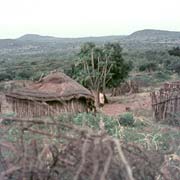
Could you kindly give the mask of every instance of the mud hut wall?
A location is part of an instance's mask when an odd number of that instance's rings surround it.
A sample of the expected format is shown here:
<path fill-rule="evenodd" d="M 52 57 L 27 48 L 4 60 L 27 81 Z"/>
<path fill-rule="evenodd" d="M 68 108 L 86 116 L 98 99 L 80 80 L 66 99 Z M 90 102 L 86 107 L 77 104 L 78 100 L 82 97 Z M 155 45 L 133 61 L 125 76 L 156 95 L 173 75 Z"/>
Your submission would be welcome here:
<path fill-rule="evenodd" d="M 5 114 L 14 112 L 12 110 L 12 106 L 8 103 L 6 99 L 5 94 L 1 93 L 3 94 L 0 94 L 0 114 Z"/>
<path fill-rule="evenodd" d="M 57 115 L 66 112 L 71 112 L 75 113 L 80 112 L 87 112 L 88 110 L 88 109 L 85 97 L 84 99 L 73 99 L 69 101 L 63 101 L 65 102 L 59 101 L 41 102 L 28 100 L 24 100 L 15 98 L 7 98 L 9 103 L 12 104 L 12 108 L 14 113 L 19 117 L 35 117 L 46 116 Z"/>

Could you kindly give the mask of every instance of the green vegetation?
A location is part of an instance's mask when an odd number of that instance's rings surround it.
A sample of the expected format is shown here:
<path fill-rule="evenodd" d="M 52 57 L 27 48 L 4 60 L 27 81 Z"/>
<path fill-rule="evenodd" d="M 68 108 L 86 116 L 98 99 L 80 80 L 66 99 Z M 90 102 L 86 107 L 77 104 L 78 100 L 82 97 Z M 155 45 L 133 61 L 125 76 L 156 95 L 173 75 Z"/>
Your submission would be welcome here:
<path fill-rule="evenodd" d="M 103 122 L 104 126 L 104 130 L 110 135 L 117 137 L 119 137 L 119 124 L 118 120 L 112 117 L 110 117 L 100 113 L 92 114 L 94 113 L 79 113 L 81 114 L 73 115 L 74 116 L 64 115 L 63 117 L 59 117 L 60 121 L 67 122 L 71 124 L 74 124 L 81 127 L 93 129 L 93 130 L 98 131 L 100 130 L 100 125 L 101 121 Z"/>
<path fill-rule="evenodd" d="M 135 143 L 140 144 L 144 147 L 149 150 L 155 150 L 166 151 L 172 148 L 177 152 L 175 153 L 180 153 L 177 148 L 178 143 L 174 141 L 179 141 L 180 137 L 180 135 L 179 131 L 167 126 L 167 125 L 154 124 L 150 124 L 146 122 L 142 122 L 136 118 L 134 118 L 132 113 L 126 113 L 122 115 L 121 115 L 117 118 L 110 117 L 102 114 L 96 114 L 96 115 L 89 113 L 81 113 L 79 114 L 71 117 L 66 115 L 64 117 L 60 117 L 60 121 L 79 126 L 86 129 L 88 128 L 98 132 L 100 130 L 101 130 L 100 126 L 100 122 L 103 121 L 104 125 L 104 130 L 110 135 L 119 138 L 127 143 Z"/>
<path fill-rule="evenodd" d="M 69 115 L 65 114 L 57 119 L 52 121 L 57 121 L 64 122 L 70 125 L 75 125 L 78 127 L 86 129 L 91 131 L 91 128 L 94 132 L 98 132 L 102 130 L 112 136 L 117 137 L 122 141 L 129 143 L 134 143 L 142 145 L 145 148 L 149 150 L 153 150 L 165 152 L 169 150 L 169 149 L 173 150 L 176 154 L 180 155 L 180 151 L 177 147 L 179 144 L 180 137 L 180 133 L 177 129 L 167 126 L 169 125 L 157 124 L 150 124 L 145 121 L 140 123 L 138 119 L 133 117 L 132 113 L 127 113 L 116 118 L 111 117 L 104 115 L 100 113 L 95 115 L 91 113 L 82 113 L 75 115 Z M 10 130 L 7 133 L 3 140 L 5 139 L 11 142 L 16 141 L 20 136 L 20 132 L 15 125 L 13 129 L 12 123 L 7 123 L 3 124 L 8 127 L 8 126 L 12 126 Z M 34 135 L 26 133 L 25 137 L 29 142 L 33 138 L 37 139 L 41 141 L 41 135 Z M 41 125 L 38 127 L 42 130 L 47 130 L 47 125 Z M 64 128 L 64 133 L 69 130 Z M 1 129 L 0 134 L 3 133 L 3 129 Z M 56 133 L 53 129 L 54 133 L 58 134 L 58 130 Z M 101 125 L 103 121 L 103 126 Z"/>
<path fill-rule="evenodd" d="M 169 69 L 179 74 L 180 74 L 180 48 L 178 47 L 174 47 L 174 48 L 168 51 L 170 55 L 175 57 L 178 58 L 173 61 L 171 62 L 168 62 L 168 65 L 167 65 Z"/>
<path fill-rule="evenodd" d="M 180 133 L 177 131 L 172 130 L 174 129 L 169 128 L 166 126 L 157 125 L 149 126 L 145 125 L 147 126 L 143 126 L 127 127 L 122 129 L 124 130 L 121 130 L 122 137 L 126 142 L 130 142 L 140 144 L 149 150 L 153 150 L 166 151 L 170 149 L 172 149 L 178 153 L 179 155 L 180 151 L 177 148 L 176 146 L 178 146 L 179 142 L 174 142 L 177 140 L 175 139 L 180 139 Z"/>
<path fill-rule="evenodd" d="M 67 123 L 79 126 L 83 128 L 88 129 L 86 128 L 92 129 L 97 132 L 102 129 L 100 128 L 102 121 L 104 125 L 104 129 L 109 135 L 120 138 L 123 141 L 127 143 L 136 143 L 141 145 L 145 148 L 149 150 L 158 150 L 164 152 L 170 149 L 173 149 L 178 154 L 180 154 L 180 152 L 177 148 L 176 146 L 178 146 L 180 138 L 180 132 L 177 130 L 166 125 L 160 124 L 154 124 L 144 121 L 140 121 L 137 117 L 135 118 L 132 113 L 126 113 L 121 115 L 117 118 L 110 117 L 100 113 L 95 115 L 91 113 L 81 113 L 76 115 L 70 116 L 66 115 L 59 117 L 59 120 Z"/>
<path fill-rule="evenodd" d="M 125 126 L 133 126 L 135 121 L 135 120 L 132 113 L 126 113 L 124 114 L 119 116 L 119 121 L 120 125 Z"/>
<path fill-rule="evenodd" d="M 176 56 L 180 57 L 180 47 L 172 47 L 174 48 L 168 51 L 170 55 Z"/>
<path fill-rule="evenodd" d="M 159 85 L 159 83 L 171 80 L 172 78 L 173 73 L 170 71 L 155 71 L 157 72 L 149 73 L 142 73 L 137 76 L 130 75 L 129 79 L 134 81 L 138 83 L 140 87 L 147 87 Z"/>
<path fill-rule="evenodd" d="M 78 81 L 82 84 L 90 89 L 98 91 L 101 87 L 104 91 L 106 87 L 115 87 L 119 85 L 128 75 L 129 70 L 130 72 L 130 67 L 127 62 L 123 59 L 122 54 L 122 49 L 119 43 L 108 43 L 102 46 L 97 46 L 93 43 L 85 43 L 81 48 L 79 53 L 78 54 L 78 60 L 72 68 L 72 76 Z"/>
<path fill-rule="evenodd" d="M 147 62 L 147 63 L 140 65 L 139 70 L 139 71 L 143 71 L 152 72 L 156 70 L 157 70 L 157 64 L 153 62 Z"/>
<path fill-rule="evenodd" d="M 116 60 L 113 63 L 117 64 L 117 68 L 112 70 L 117 73 L 122 72 L 126 72 L 121 70 L 119 65 L 116 63 L 121 63 L 123 58 L 125 62 L 129 62 L 128 67 L 134 72 L 138 72 L 141 70 L 149 71 L 148 65 L 153 65 L 153 71 L 161 71 L 163 72 L 167 70 L 172 72 L 179 73 L 180 60 L 178 43 L 175 42 L 179 37 L 179 32 L 173 32 L 150 30 L 142 30 L 134 33 L 128 36 L 118 36 L 83 38 L 72 39 L 70 38 L 58 38 L 34 35 L 26 35 L 18 39 L 12 40 L 0 40 L 0 81 L 18 79 L 28 79 L 37 80 L 42 74 L 46 74 L 55 69 L 61 71 L 62 71 L 71 76 L 75 74 L 70 70 L 74 64 L 78 64 L 76 55 L 81 49 L 81 60 L 90 56 L 90 46 L 89 48 L 89 52 L 83 52 L 81 47 L 86 47 L 84 43 L 89 42 L 95 46 L 95 49 L 99 49 L 99 52 L 94 52 L 94 60 L 97 59 L 97 53 L 102 56 L 101 60 L 102 62 L 105 56 L 106 55 L 110 54 L 109 61 Z M 125 77 L 124 74 L 113 75 L 108 74 L 114 78 L 113 82 L 109 82 L 108 86 L 115 86 Z M 116 44 L 120 43 L 120 47 Z M 114 48 L 114 55 L 112 51 Z"/>

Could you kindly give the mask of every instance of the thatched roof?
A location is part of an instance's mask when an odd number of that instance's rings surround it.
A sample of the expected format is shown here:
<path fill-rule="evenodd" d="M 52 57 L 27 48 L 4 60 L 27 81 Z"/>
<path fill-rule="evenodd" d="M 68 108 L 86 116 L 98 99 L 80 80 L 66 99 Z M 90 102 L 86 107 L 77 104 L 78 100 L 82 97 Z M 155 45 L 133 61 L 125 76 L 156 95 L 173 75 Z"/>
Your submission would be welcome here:
<path fill-rule="evenodd" d="M 94 100 L 94 98 L 90 91 L 66 75 L 62 73 L 58 72 L 59 73 L 54 73 L 47 76 L 43 78 L 40 82 L 32 84 L 32 85 L 27 88 L 15 90 L 5 95 L 8 97 L 27 100 L 42 101 L 68 100 L 70 100 L 74 98 L 77 99 L 84 97 L 84 98 Z"/>

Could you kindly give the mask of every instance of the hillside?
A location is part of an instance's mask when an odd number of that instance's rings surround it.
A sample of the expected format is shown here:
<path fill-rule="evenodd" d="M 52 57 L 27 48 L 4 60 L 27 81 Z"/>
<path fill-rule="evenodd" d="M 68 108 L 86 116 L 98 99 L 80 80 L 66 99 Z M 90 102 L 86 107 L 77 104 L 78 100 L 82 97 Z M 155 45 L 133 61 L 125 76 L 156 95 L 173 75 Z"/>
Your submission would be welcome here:
<path fill-rule="evenodd" d="M 81 44 L 85 42 L 94 42 L 100 44 L 107 42 L 120 42 L 124 48 L 131 49 L 136 49 L 140 50 L 145 48 L 146 49 L 152 49 L 153 47 L 158 48 L 158 47 L 161 42 L 162 48 L 166 48 L 168 42 L 168 46 L 173 46 L 180 43 L 180 32 L 167 31 L 157 30 L 142 30 L 133 33 L 127 36 L 109 36 L 95 37 L 73 38 L 61 38 L 49 36 L 44 36 L 33 34 L 27 34 L 20 37 L 16 39 L 0 39 L 0 55 L 9 55 L 10 53 L 13 55 L 28 54 L 39 54 L 44 53 L 42 54 L 57 53 L 63 53 L 61 52 L 67 53 L 66 49 L 70 54 L 74 49 L 78 49 Z"/>
<path fill-rule="evenodd" d="M 24 68 L 24 71 L 28 70 L 28 73 L 38 72 L 38 76 L 43 72 L 48 72 L 51 70 L 59 68 L 68 71 L 76 59 L 76 55 L 79 50 L 81 45 L 86 42 L 93 42 L 99 45 L 109 42 L 119 42 L 123 48 L 123 52 L 124 56 L 127 61 L 133 61 L 135 66 L 144 62 L 149 59 L 154 61 L 167 60 L 173 59 L 167 55 L 167 51 L 173 47 L 178 46 L 180 42 L 180 32 L 165 31 L 157 30 L 141 30 L 126 36 L 109 36 L 95 37 L 73 38 L 63 38 L 47 36 L 43 36 L 34 34 L 27 34 L 20 37 L 16 39 L 0 39 L 0 72 L 8 75 L 10 70 L 12 74 L 19 74 Z"/>
<path fill-rule="evenodd" d="M 140 42 L 145 41 L 161 43 L 179 43 L 180 41 L 180 32 L 170 31 L 161 30 L 157 30 L 147 29 L 148 30 L 143 30 L 137 31 L 128 36 L 127 40 L 128 39 L 132 40 L 136 40 Z"/>
<path fill-rule="evenodd" d="M 17 40 L 26 41 L 33 41 L 40 42 L 38 41 L 46 42 L 50 41 L 61 42 L 59 41 L 64 42 L 79 42 L 77 41 L 81 42 L 86 41 L 84 42 L 89 41 L 109 41 L 113 40 L 120 39 L 125 36 L 106 36 L 94 37 L 90 37 L 74 38 L 64 38 L 49 36 L 43 36 L 35 34 L 27 34 L 25 35 L 24 35 L 18 38 Z"/>

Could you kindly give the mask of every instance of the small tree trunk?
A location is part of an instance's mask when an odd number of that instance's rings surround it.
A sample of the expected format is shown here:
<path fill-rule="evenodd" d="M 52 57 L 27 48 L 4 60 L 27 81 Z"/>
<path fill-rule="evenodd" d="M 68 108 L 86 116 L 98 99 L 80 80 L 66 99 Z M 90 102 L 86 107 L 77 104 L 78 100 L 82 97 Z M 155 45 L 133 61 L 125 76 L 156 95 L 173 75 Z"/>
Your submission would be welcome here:
<path fill-rule="evenodd" d="M 99 106 L 99 90 L 95 91 L 96 90 L 92 90 L 92 93 L 95 99 L 95 106 L 98 110 Z"/>
<path fill-rule="evenodd" d="M 113 88 L 112 90 L 111 97 L 116 96 L 116 88 Z"/>

